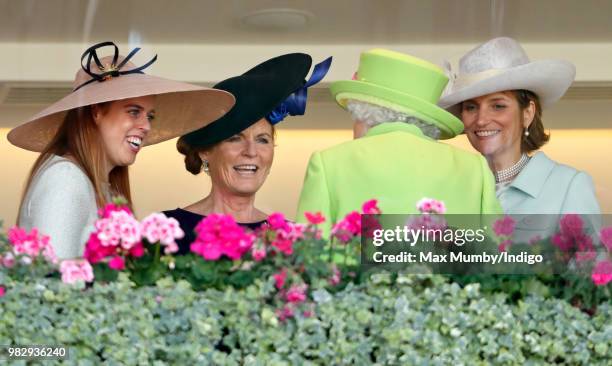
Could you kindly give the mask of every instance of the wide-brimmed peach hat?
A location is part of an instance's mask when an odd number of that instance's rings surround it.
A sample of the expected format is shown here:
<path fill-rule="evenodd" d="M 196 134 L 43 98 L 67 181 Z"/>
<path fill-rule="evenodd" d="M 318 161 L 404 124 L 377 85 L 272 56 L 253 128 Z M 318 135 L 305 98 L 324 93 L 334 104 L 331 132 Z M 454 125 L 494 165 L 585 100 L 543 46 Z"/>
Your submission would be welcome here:
<path fill-rule="evenodd" d="M 199 129 L 220 118 L 233 107 L 235 100 L 232 94 L 224 91 L 170 80 L 146 74 L 142 71 L 156 61 L 157 55 L 144 65 L 138 67 L 129 61 L 139 48 L 132 50 L 126 57 L 119 55 L 118 47 L 112 42 L 104 42 L 95 45 L 86 50 L 81 58 L 81 66 L 76 75 L 73 85 L 73 91 L 68 95 L 9 132 L 8 139 L 13 145 L 29 150 L 39 152 L 45 148 L 55 134 L 68 112 L 72 109 L 105 102 L 152 95 L 156 96 L 155 111 L 155 120 L 142 145 L 152 145 Z M 114 47 L 114 55 L 101 58 L 97 56 L 97 49 L 109 46 Z"/>

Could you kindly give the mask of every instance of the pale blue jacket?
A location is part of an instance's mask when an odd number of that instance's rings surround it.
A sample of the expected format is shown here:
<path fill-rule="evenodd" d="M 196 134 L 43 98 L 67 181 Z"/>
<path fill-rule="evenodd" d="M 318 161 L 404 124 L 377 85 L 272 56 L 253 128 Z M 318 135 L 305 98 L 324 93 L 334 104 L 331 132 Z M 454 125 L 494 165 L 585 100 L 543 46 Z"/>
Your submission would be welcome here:
<path fill-rule="evenodd" d="M 497 195 L 505 214 L 510 214 L 517 222 L 515 235 L 522 231 L 522 237 L 529 239 L 537 235 L 543 238 L 550 236 L 557 231 L 559 219 L 562 215 L 571 213 L 589 215 L 582 217 L 591 222 L 592 230 L 597 230 L 600 226 L 600 207 L 597 200 L 591 177 L 586 173 L 551 160 L 543 152 L 537 152 L 514 180 L 510 184 L 508 188 L 500 191 Z M 529 215 L 531 214 L 547 214 L 545 215 Z"/>

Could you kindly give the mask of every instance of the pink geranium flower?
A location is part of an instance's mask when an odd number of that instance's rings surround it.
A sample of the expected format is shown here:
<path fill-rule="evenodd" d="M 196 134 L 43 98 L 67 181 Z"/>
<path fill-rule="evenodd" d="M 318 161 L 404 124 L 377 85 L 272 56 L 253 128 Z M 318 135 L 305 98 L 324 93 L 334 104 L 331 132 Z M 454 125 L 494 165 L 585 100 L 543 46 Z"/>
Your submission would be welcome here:
<path fill-rule="evenodd" d="M 271 239 L 271 246 L 278 251 L 286 255 L 293 255 L 293 244 L 298 240 L 303 238 L 306 227 L 305 225 L 286 221 L 284 217 L 281 213 L 273 213 L 268 218 L 268 228 L 274 232 Z"/>
<path fill-rule="evenodd" d="M 563 251 L 575 251 L 576 259 L 579 262 L 584 262 L 593 260 L 596 256 L 595 249 L 593 245 L 592 239 L 584 230 L 584 223 L 580 216 L 575 214 L 567 214 L 562 217 L 559 223 L 560 227 L 560 231 L 553 236 L 552 239 L 553 244 Z"/>
<path fill-rule="evenodd" d="M 612 227 L 609 227 L 601 229 L 600 233 L 600 237 L 602 244 L 606 247 L 608 251 L 612 252 Z"/>
<path fill-rule="evenodd" d="M 511 236 L 514 232 L 516 221 L 511 217 L 507 215 L 501 219 L 497 220 L 493 223 L 493 229 L 494 233 L 498 236 Z"/>
<path fill-rule="evenodd" d="M 281 271 L 273 275 L 274 281 L 275 279 L 275 284 L 276 288 L 280 290 L 280 289 L 284 287 L 286 281 L 287 275 L 287 271 L 286 269 L 282 269 Z"/>
<path fill-rule="evenodd" d="M 176 239 L 180 239 L 184 237 L 184 233 L 176 219 L 167 217 L 162 213 L 153 213 L 142 220 L 141 227 L 142 235 L 146 238 L 149 243 L 153 244 L 159 242 L 160 244 L 165 246 L 164 251 L 165 254 L 169 254 L 177 252 L 179 248 L 176 243 Z"/>
<path fill-rule="evenodd" d="M 575 242 L 577 250 L 575 256 L 576 254 L 576 260 L 580 263 L 594 260 L 596 257 L 596 253 L 591 237 L 585 234 L 581 234 L 576 240 Z"/>
<path fill-rule="evenodd" d="M 0 285 L 0 297 L 3 297 L 5 295 L 6 291 L 4 286 Z"/>
<path fill-rule="evenodd" d="M 378 206 L 378 202 L 376 199 L 372 199 L 367 201 L 362 205 L 362 213 L 368 215 L 377 215 L 382 213 L 382 212 Z"/>
<path fill-rule="evenodd" d="M 100 262 L 105 258 L 114 254 L 117 252 L 117 247 L 112 246 L 103 245 L 98 237 L 97 233 L 93 232 L 90 236 L 85 248 L 84 257 L 89 263 L 94 264 Z"/>
<path fill-rule="evenodd" d="M 309 318 L 314 316 L 314 311 L 312 310 L 305 310 L 303 311 L 303 315 L 305 318 Z"/>
<path fill-rule="evenodd" d="M 135 246 L 130 249 L 128 253 L 129 255 L 130 256 L 136 258 L 142 257 L 145 253 L 145 251 L 144 247 L 142 243 L 137 243 Z"/>
<path fill-rule="evenodd" d="M 446 212 L 446 208 L 443 202 L 430 198 L 424 198 L 417 202 L 416 206 L 418 210 L 422 213 L 426 213 L 443 214 Z"/>
<path fill-rule="evenodd" d="M 131 215 L 132 215 L 132 211 L 130 209 L 126 204 L 122 204 L 109 203 L 103 208 L 98 211 L 98 216 L 101 218 L 109 218 L 113 212 L 123 211 Z"/>
<path fill-rule="evenodd" d="M 251 251 L 251 255 L 256 262 L 260 262 L 261 261 L 266 257 L 267 253 L 265 244 L 259 242 L 252 246 Z"/>
<path fill-rule="evenodd" d="M 82 260 L 63 260 L 60 265 L 60 272 L 62 276 L 62 282 L 69 284 L 73 284 L 79 281 L 92 282 L 94 278 L 93 270 L 89 262 Z"/>
<path fill-rule="evenodd" d="M 501 252 L 506 252 L 512 243 L 513 242 L 509 239 L 503 241 L 499 244 L 498 249 Z"/>
<path fill-rule="evenodd" d="M 308 222 L 313 225 L 317 225 L 322 223 L 325 222 L 325 218 L 322 214 L 321 212 L 313 213 L 309 212 L 305 212 L 305 216 Z"/>
<path fill-rule="evenodd" d="M 13 247 L 14 254 L 22 254 L 26 255 L 31 259 L 35 258 L 42 254 L 46 260 L 52 263 L 58 263 L 52 246 L 51 245 L 49 236 L 40 234 L 36 228 L 32 228 L 30 232 L 28 232 L 24 229 L 16 226 L 9 229 L 8 234 L 8 238 Z"/>
<path fill-rule="evenodd" d="M 603 286 L 607 284 L 612 281 L 612 262 L 609 260 L 602 260 L 597 263 L 594 268 L 592 274 L 592 280 L 596 286 Z"/>
<path fill-rule="evenodd" d="M 267 221 L 271 229 L 275 230 L 284 229 L 287 224 L 287 222 L 283 214 L 278 212 L 275 212 L 268 216 Z"/>
<path fill-rule="evenodd" d="M 332 267 L 332 274 L 328 280 L 329 284 L 333 286 L 334 286 L 338 285 L 341 281 L 341 273 L 339 269 L 337 268 L 336 264 L 333 264 Z"/>
<path fill-rule="evenodd" d="M 288 256 L 293 254 L 293 241 L 290 240 L 282 237 L 278 237 L 273 241 L 272 241 L 271 245 L 280 252 Z"/>
<path fill-rule="evenodd" d="M 292 307 L 288 304 L 279 309 L 276 312 L 277 317 L 278 315 L 279 320 L 284 321 L 294 316 L 294 312 Z"/>
<path fill-rule="evenodd" d="M 419 216 L 415 217 L 411 217 L 406 221 L 406 226 L 413 230 L 433 230 L 435 231 L 440 230 L 444 230 L 448 227 L 448 223 L 446 221 L 443 216 L 438 216 L 437 214 L 423 213 Z"/>
<path fill-rule="evenodd" d="M 308 287 L 309 286 L 303 283 L 301 284 L 291 286 L 287 292 L 285 297 L 288 303 L 300 303 L 305 301 L 307 296 L 306 297 L 306 292 Z"/>
<path fill-rule="evenodd" d="M 574 242 L 573 238 L 564 236 L 564 235 L 560 233 L 557 233 L 553 235 L 552 239 L 552 243 L 556 246 L 561 250 L 565 252 L 570 250 L 573 246 Z"/>
<path fill-rule="evenodd" d="M 13 254 L 10 252 L 9 252 L 5 254 L 0 263 L 3 266 L 7 268 L 11 268 L 14 267 L 15 263 L 15 259 Z"/>
<path fill-rule="evenodd" d="M 584 232 L 583 231 L 584 226 L 583 221 L 579 215 L 575 214 L 566 214 L 561 218 L 560 223 L 560 229 L 562 234 L 569 237 L 577 237 L 581 236 Z"/>
<path fill-rule="evenodd" d="M 201 256 L 207 260 L 218 260 L 223 254 L 233 260 L 240 259 L 244 253 L 250 250 L 255 239 L 254 235 L 245 231 L 245 229 L 238 225 L 230 215 L 215 214 L 211 214 L 198 223 L 195 230 L 197 235 L 196 240 L 191 245 L 191 251 Z"/>
<path fill-rule="evenodd" d="M 361 215 L 356 211 L 352 211 L 346 215 L 343 219 L 334 225 L 331 232 L 332 236 L 337 238 L 343 243 L 348 243 L 353 237 L 361 235 Z"/>
<path fill-rule="evenodd" d="M 123 257 L 119 256 L 115 256 L 110 260 L 108 264 L 110 268 L 114 270 L 121 271 L 125 269 L 125 262 Z"/>
<path fill-rule="evenodd" d="M 98 219 L 95 224 L 96 231 L 98 239 L 103 246 L 120 246 L 124 249 L 128 250 L 141 241 L 141 231 L 140 224 L 128 210 L 120 210 L 118 211 L 111 211 L 107 213 L 108 217 Z"/>

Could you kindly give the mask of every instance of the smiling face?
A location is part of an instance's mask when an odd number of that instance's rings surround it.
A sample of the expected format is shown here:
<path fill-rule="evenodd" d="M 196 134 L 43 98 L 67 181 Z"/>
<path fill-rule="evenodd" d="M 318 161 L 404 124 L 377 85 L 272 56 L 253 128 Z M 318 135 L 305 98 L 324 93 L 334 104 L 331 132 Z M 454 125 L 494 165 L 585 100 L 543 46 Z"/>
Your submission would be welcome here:
<path fill-rule="evenodd" d="M 510 91 L 489 94 L 462 102 L 461 117 L 465 127 L 465 132 L 472 146 L 490 160 L 502 160 L 504 165 L 512 164 L 517 161 L 521 153 L 521 140 L 524 132 L 533 119 L 535 108 L 533 101 L 526 109 L 521 109 L 515 95 Z"/>
<path fill-rule="evenodd" d="M 155 96 L 146 96 L 144 97 L 132 98 L 111 102 L 105 109 L 98 106 L 92 106 L 92 114 L 100 133 L 103 144 L 106 157 L 110 168 L 118 166 L 127 166 L 133 164 L 137 154 L 140 150 L 143 141 L 151 128 L 151 124 L 154 118 Z"/>
<path fill-rule="evenodd" d="M 210 150 L 200 153 L 201 160 L 207 160 L 213 188 L 233 195 L 248 196 L 254 195 L 262 185 L 269 173 L 274 155 L 274 134 L 272 126 L 266 119 L 261 120 L 239 133 L 213 146 Z"/>

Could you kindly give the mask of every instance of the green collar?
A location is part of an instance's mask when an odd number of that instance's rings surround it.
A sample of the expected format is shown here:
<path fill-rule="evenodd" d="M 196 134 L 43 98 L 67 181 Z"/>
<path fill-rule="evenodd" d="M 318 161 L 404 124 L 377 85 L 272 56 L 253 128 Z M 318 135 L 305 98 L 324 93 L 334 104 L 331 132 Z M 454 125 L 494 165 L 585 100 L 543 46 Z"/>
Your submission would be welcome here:
<path fill-rule="evenodd" d="M 369 129 L 365 135 L 367 137 L 379 135 L 397 131 L 402 132 L 406 132 L 414 135 L 432 140 L 432 139 L 424 135 L 420 128 L 414 125 L 403 122 L 384 122 L 373 127 Z"/>

